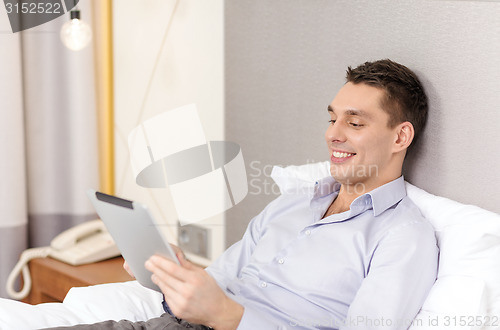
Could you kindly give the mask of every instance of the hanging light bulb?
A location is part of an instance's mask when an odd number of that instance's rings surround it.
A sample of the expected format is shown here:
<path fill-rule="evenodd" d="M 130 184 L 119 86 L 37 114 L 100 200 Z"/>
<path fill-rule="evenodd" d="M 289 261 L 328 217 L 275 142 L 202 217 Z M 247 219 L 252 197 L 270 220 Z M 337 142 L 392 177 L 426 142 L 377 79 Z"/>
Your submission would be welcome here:
<path fill-rule="evenodd" d="M 78 51 L 84 48 L 88 45 L 92 38 L 92 34 L 89 25 L 80 19 L 80 10 L 73 10 L 70 12 L 71 20 L 67 22 L 62 26 L 60 34 L 61 39 L 64 45 L 71 50 Z"/>

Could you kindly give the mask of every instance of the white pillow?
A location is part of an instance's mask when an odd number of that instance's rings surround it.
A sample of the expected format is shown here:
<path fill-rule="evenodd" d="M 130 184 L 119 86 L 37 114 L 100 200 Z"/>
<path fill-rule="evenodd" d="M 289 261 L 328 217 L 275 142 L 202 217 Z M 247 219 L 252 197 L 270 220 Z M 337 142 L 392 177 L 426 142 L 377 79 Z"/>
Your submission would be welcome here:
<path fill-rule="evenodd" d="M 413 325 L 410 329 L 492 329 L 500 326 L 500 216 L 475 206 L 461 204 L 452 200 L 430 194 L 406 182 L 407 196 L 418 206 L 424 217 L 428 219 L 435 229 L 440 252 L 438 277 Z M 317 180 L 330 175 L 329 170 L 329 162 L 310 164 L 300 166 L 274 167 L 271 176 L 279 187 L 282 194 L 293 193 L 299 190 L 303 191 L 312 188 Z"/>
<path fill-rule="evenodd" d="M 430 194 L 408 183 L 406 185 L 408 195 L 434 227 L 440 251 L 438 278 L 423 306 L 418 318 L 423 324 L 415 325 L 412 329 L 432 328 L 427 326 L 431 313 L 434 319 L 438 319 L 440 326 L 444 328 L 445 322 L 450 328 L 459 329 L 491 329 L 500 327 L 500 216 L 475 206 L 462 204 L 449 199 Z"/>
<path fill-rule="evenodd" d="M 281 194 L 291 194 L 300 191 L 313 189 L 316 181 L 325 177 L 330 176 L 330 164 L 329 160 L 324 162 L 307 164 L 298 166 L 288 166 L 284 168 L 278 166 L 274 166 L 271 173 L 271 177 L 279 187 Z"/>

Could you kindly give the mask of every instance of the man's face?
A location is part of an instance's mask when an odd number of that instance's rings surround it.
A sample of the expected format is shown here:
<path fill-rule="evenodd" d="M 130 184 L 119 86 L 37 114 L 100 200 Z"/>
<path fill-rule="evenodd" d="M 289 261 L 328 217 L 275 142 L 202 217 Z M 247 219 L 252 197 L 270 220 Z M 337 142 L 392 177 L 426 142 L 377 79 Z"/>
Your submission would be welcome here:
<path fill-rule="evenodd" d="M 394 179 L 393 145 L 397 138 L 396 128 L 390 128 L 388 124 L 390 115 L 381 108 L 381 101 L 385 94 L 384 90 L 361 83 L 359 84 L 347 83 L 340 90 L 328 108 L 331 120 L 325 136 L 330 155 L 332 176 L 339 182 L 356 188 L 360 194 L 366 189 L 371 190 Z"/>

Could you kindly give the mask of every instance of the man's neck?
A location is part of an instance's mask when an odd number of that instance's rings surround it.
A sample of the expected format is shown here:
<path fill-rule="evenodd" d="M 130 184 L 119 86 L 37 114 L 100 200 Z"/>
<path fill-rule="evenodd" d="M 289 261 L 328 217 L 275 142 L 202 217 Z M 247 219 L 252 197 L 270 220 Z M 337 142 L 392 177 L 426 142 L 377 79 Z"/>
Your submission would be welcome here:
<path fill-rule="evenodd" d="M 328 209 L 324 216 L 325 217 L 337 213 L 341 213 L 349 210 L 352 203 L 356 198 L 396 179 L 402 175 L 398 176 L 384 181 L 377 184 L 370 184 L 372 185 L 366 183 L 354 185 L 344 184 L 341 185 L 339 192 L 337 196 Z"/>
<path fill-rule="evenodd" d="M 328 210 L 328 212 L 332 214 L 344 212 L 349 210 L 351 203 L 358 197 L 365 193 L 358 193 L 349 190 L 349 187 L 342 185 L 337 196 L 333 202 Z"/>

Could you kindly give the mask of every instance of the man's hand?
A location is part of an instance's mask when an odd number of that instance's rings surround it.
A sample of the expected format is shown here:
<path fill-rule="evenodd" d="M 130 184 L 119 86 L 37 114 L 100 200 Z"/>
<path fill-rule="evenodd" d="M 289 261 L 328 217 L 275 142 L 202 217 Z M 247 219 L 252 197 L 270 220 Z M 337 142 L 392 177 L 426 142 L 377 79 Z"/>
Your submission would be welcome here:
<path fill-rule="evenodd" d="M 179 261 L 182 259 L 186 260 L 186 258 L 184 252 L 177 246 L 173 244 L 170 244 L 171 247 L 177 257 Z"/>
<path fill-rule="evenodd" d="M 183 257 L 181 258 L 186 259 L 184 254 L 182 250 L 180 248 L 173 244 L 170 244 L 171 247 L 178 258 Z M 131 277 L 135 279 L 135 277 L 131 269 L 126 260 L 125 259 L 123 266 L 123 267 Z"/>
<path fill-rule="evenodd" d="M 180 266 L 168 259 L 156 255 L 150 258 L 146 263 L 146 268 L 152 272 L 152 281 L 160 287 L 171 310 L 178 317 L 193 323 L 197 323 L 212 327 L 218 330 L 229 329 L 236 329 L 240 321 L 243 314 L 243 307 L 228 297 L 220 288 L 214 279 L 202 268 L 194 265 L 185 259 L 184 255 L 180 249 L 174 249 L 180 262 Z"/>
<path fill-rule="evenodd" d="M 132 278 L 136 278 L 135 277 L 126 260 L 125 259 L 123 266 L 123 267 Z"/>

